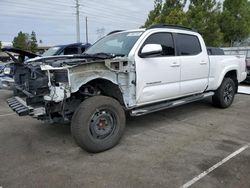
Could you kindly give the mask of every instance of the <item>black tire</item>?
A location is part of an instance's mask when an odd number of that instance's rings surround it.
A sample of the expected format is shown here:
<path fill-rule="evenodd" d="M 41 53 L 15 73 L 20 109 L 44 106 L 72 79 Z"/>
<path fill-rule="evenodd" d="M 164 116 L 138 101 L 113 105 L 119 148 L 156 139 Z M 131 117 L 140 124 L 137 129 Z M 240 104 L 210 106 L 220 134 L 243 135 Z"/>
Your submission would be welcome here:
<path fill-rule="evenodd" d="M 104 151 L 109 149 L 113 147 L 118 143 L 122 136 L 124 132 L 126 121 L 125 113 L 122 107 L 119 102 L 112 98 L 103 96 L 94 96 L 83 101 L 75 112 L 72 118 L 71 127 L 71 133 L 75 140 L 78 145 L 85 150 L 89 152 L 95 153 Z"/>
<path fill-rule="evenodd" d="M 230 78 L 224 78 L 224 79 L 220 87 L 216 90 L 215 94 L 212 99 L 213 99 L 213 103 L 216 107 L 225 108 L 226 108 L 230 107 L 233 102 L 236 91 L 236 86 L 234 81 Z"/>

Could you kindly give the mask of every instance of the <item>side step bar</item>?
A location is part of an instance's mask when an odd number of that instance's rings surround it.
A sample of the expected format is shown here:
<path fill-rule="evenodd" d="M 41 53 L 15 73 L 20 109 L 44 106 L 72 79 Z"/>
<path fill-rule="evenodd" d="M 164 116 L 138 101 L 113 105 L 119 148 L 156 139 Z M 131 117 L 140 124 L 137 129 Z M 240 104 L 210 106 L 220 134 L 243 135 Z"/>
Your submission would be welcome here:
<path fill-rule="evenodd" d="M 34 111 L 32 110 L 34 109 L 26 105 L 25 101 L 18 97 L 14 97 L 9 99 L 8 98 L 7 103 L 11 109 L 15 112 L 20 116 L 25 116 L 30 114 L 30 112 Z"/>
<path fill-rule="evenodd" d="M 160 103 L 159 103 L 152 105 L 144 106 L 140 108 L 137 108 L 131 111 L 130 114 L 132 116 L 139 116 L 147 114 L 158 111 L 174 107 L 189 103 L 196 101 L 202 100 L 202 99 L 213 96 L 214 94 L 214 92 L 206 92 L 208 93 L 198 94 L 200 95 L 195 95 L 180 99 L 176 100 L 168 101 Z"/>

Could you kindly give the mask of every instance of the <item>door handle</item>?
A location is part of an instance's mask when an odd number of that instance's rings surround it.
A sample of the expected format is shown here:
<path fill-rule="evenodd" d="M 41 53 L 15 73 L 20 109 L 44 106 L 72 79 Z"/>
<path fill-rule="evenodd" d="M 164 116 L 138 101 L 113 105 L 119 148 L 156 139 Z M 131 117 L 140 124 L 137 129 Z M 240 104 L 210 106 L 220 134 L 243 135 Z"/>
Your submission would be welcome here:
<path fill-rule="evenodd" d="M 207 62 L 206 61 L 202 61 L 201 60 L 200 65 L 207 65 Z"/>
<path fill-rule="evenodd" d="M 176 62 L 174 62 L 169 66 L 174 67 L 180 67 L 180 64 Z"/>

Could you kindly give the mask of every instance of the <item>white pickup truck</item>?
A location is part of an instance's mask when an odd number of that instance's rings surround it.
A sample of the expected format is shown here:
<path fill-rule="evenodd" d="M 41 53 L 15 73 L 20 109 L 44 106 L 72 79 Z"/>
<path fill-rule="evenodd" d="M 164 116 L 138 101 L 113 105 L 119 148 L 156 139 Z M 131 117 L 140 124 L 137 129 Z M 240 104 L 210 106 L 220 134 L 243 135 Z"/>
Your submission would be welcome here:
<path fill-rule="evenodd" d="M 38 119 L 53 122 L 71 122 L 72 134 L 79 146 L 90 152 L 100 152 L 111 148 L 118 143 L 124 132 L 126 112 L 133 116 L 138 116 L 203 99 L 207 97 L 212 97 L 214 105 L 223 108 L 229 107 L 232 103 L 238 88 L 238 84 L 246 78 L 246 68 L 245 57 L 235 56 L 209 56 L 204 42 L 200 34 L 188 28 L 170 25 L 156 25 L 147 29 L 113 32 L 96 43 L 82 55 L 41 58 L 37 58 L 23 64 L 16 64 L 15 71 L 15 96 L 7 101 L 10 107 L 21 116 L 28 115 Z"/>

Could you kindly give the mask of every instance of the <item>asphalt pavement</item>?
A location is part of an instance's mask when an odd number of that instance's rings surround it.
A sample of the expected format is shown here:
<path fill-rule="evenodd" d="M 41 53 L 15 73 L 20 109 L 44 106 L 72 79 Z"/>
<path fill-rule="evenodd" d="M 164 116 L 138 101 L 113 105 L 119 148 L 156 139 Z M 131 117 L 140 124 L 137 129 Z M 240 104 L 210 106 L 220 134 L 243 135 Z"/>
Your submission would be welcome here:
<path fill-rule="evenodd" d="M 174 187 L 233 188 L 237 187 L 244 188 L 250 188 L 250 95 L 237 95 L 232 106 L 227 109 L 219 109 L 212 106 L 210 100 L 206 100 L 159 112 L 135 118 L 128 118 L 126 131 L 121 141 L 115 148 L 99 154 L 91 154 L 84 151 L 76 145 L 71 136 L 69 125 L 52 125 L 27 117 L 19 117 L 10 110 L 5 101 L 11 96 L 11 92 L 0 90 L 0 187 L 51 187 L 55 188 L 70 187 L 79 187 L 90 188 L 101 187 L 114 188 L 167 187 Z"/>

